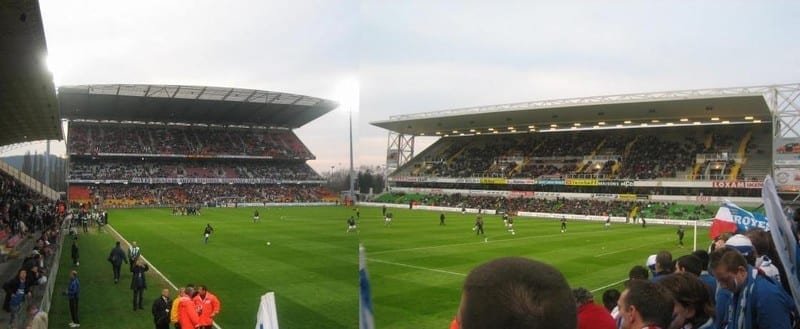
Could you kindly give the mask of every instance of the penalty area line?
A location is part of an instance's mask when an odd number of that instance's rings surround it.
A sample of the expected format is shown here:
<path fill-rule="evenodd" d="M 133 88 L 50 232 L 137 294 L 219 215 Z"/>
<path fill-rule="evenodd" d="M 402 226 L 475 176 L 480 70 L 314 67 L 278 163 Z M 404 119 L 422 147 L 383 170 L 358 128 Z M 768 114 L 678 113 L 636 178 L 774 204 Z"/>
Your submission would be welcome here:
<path fill-rule="evenodd" d="M 429 271 L 459 276 L 466 277 L 466 274 L 444 270 L 424 267 L 407 264 L 393 262 L 381 260 L 370 258 L 366 259 L 371 262 L 374 262 L 387 264 L 397 266 L 410 268 Z"/>

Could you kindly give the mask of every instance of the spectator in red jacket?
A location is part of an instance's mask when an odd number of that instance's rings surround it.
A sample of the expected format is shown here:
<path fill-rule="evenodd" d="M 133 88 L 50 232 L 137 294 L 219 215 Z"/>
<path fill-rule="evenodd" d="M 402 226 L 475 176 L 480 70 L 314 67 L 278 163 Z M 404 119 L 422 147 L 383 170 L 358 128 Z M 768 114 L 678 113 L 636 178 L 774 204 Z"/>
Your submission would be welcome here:
<path fill-rule="evenodd" d="M 572 291 L 576 301 L 578 321 L 577 329 L 616 329 L 616 324 L 609 312 L 602 306 L 594 303 L 593 294 L 585 288 L 577 288 Z"/>

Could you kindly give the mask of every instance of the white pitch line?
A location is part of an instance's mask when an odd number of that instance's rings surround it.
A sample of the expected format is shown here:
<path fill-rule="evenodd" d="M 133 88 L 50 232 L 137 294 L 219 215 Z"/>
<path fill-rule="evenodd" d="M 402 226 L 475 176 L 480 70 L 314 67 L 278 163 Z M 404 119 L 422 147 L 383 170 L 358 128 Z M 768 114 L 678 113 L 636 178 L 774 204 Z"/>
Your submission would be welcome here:
<path fill-rule="evenodd" d="M 373 262 L 381 263 L 398 266 L 411 268 L 416 269 L 442 273 L 460 276 L 465 277 L 467 274 L 443 270 L 423 267 L 412 265 L 393 262 L 386 261 L 370 258 L 366 260 Z"/>
<path fill-rule="evenodd" d="M 598 254 L 593 257 L 600 257 L 613 254 L 619 253 L 625 251 L 631 250 L 639 248 L 638 246 L 634 247 L 631 247 L 622 249 L 615 251 L 599 254 Z"/>
<path fill-rule="evenodd" d="M 148 264 L 150 269 L 152 270 L 172 287 L 176 292 L 179 288 L 174 284 L 161 272 L 151 263 L 147 260 L 145 256 L 141 255 L 142 259 Z M 119 233 L 109 224 L 104 226 L 109 229 L 117 238 L 122 240 L 130 248 L 130 243 Z M 212 323 L 216 329 L 223 329 L 215 322 Z"/>
<path fill-rule="evenodd" d="M 385 250 L 385 251 L 370 252 L 370 255 L 388 254 L 389 253 L 402 252 L 420 250 L 440 248 L 447 247 L 452 247 L 475 244 L 495 243 L 500 242 L 505 242 L 521 240 L 536 239 L 552 237 L 559 236 L 563 236 L 566 234 L 574 235 L 581 234 L 596 234 L 596 232 L 588 231 L 590 232 L 567 233 L 544 235 L 531 236 L 511 238 L 493 240 L 489 239 L 487 242 L 481 241 L 463 243 L 442 245 L 419 247 L 400 249 Z"/>
<path fill-rule="evenodd" d="M 403 267 L 429 271 L 459 276 L 466 277 L 467 274 L 438 269 L 424 267 L 407 264 L 392 262 L 371 258 L 366 259 L 371 262 L 381 263 Z M 593 293 L 610 287 L 615 286 L 628 280 L 629 279 L 623 279 L 604 286 L 591 290 Z"/>
<path fill-rule="evenodd" d="M 617 285 L 624 282 L 628 280 L 629 279 L 625 279 L 618 281 L 595 289 L 589 291 L 593 293 L 598 291 L 604 289 Z"/>

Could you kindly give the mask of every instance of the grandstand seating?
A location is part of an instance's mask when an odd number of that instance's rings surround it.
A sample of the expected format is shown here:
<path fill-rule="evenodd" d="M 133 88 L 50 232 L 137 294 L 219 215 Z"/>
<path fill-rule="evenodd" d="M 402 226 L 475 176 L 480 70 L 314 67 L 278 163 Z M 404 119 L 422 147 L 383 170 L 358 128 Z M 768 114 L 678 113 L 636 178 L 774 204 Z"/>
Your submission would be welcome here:
<path fill-rule="evenodd" d="M 413 203 L 435 206 L 477 208 L 499 210 L 553 213 L 575 214 L 582 215 L 596 215 L 609 214 L 622 217 L 632 217 L 632 210 L 637 209 L 644 216 L 648 218 L 661 218 L 704 219 L 713 217 L 715 210 L 702 205 L 681 205 L 669 203 L 638 201 L 575 199 L 558 198 L 554 199 L 532 198 L 514 198 L 479 196 L 469 196 L 457 194 L 447 195 L 388 193 L 379 197 L 376 201 L 381 202 L 404 204 Z"/>
<path fill-rule="evenodd" d="M 763 147 L 754 147 L 754 140 L 762 144 L 769 136 L 768 125 L 754 126 L 723 126 L 617 130 L 612 136 L 603 131 L 591 131 L 490 135 L 442 138 L 427 150 L 394 173 L 394 176 L 532 178 L 544 176 L 575 176 L 645 180 L 660 179 L 745 179 L 743 172 L 754 175 L 766 174 L 765 168 L 746 166 L 748 158 L 756 157 L 759 151 L 763 153 Z"/>
<path fill-rule="evenodd" d="M 249 162 L 242 160 L 188 160 L 168 159 L 164 160 L 154 159 L 141 160 L 137 158 L 133 159 L 98 160 L 76 158 L 71 164 L 70 179 L 75 180 L 130 180 L 134 178 L 226 178 L 230 179 L 243 178 L 255 178 L 279 180 L 316 180 L 321 178 L 309 166 L 301 162 L 271 162 L 267 165 L 259 162 Z"/>
<path fill-rule="evenodd" d="M 322 186 L 308 186 L 292 184 L 272 184 L 268 185 L 238 184 L 184 184 L 180 185 L 170 184 L 128 184 L 103 184 L 92 187 L 95 193 L 105 207 L 159 206 L 172 205 L 214 203 L 222 201 L 244 203 L 278 203 L 301 202 L 321 202 L 330 195 Z"/>
<path fill-rule="evenodd" d="M 236 156 L 268 157 L 275 159 L 313 159 L 313 156 L 292 131 L 283 129 L 236 129 L 230 128 L 185 126 L 104 124 L 83 122 L 72 122 L 69 129 L 69 149 L 71 154 L 97 154 L 104 153 L 127 154 L 162 155 L 223 156 L 229 155 Z"/>
<path fill-rule="evenodd" d="M 92 198 L 91 192 L 89 188 L 85 186 L 70 186 L 69 188 L 69 192 L 70 198 L 74 199 L 83 200 L 91 200 Z"/>
<path fill-rule="evenodd" d="M 107 207 L 157 206 L 216 202 L 221 198 L 238 202 L 296 202 L 319 201 L 330 194 L 318 186 L 322 178 L 304 162 L 314 157 L 292 131 L 284 129 L 254 129 L 175 125 L 158 125 L 73 122 L 70 126 L 69 152 L 72 156 L 69 178 L 71 182 L 70 200 L 83 203 L 97 200 Z"/>

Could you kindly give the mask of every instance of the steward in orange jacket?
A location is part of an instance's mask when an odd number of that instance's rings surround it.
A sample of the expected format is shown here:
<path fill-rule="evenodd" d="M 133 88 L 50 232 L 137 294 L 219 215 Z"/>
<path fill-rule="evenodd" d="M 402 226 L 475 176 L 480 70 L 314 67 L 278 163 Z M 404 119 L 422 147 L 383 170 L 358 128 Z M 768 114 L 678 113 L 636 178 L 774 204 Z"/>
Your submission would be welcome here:
<path fill-rule="evenodd" d="M 207 329 L 211 329 L 213 325 L 213 319 L 220 311 L 220 303 L 217 297 L 211 293 L 207 291 L 207 287 L 203 285 L 198 285 L 198 294 L 194 297 L 193 301 L 198 310 L 199 316 L 199 321 L 201 328 Z"/>
<path fill-rule="evenodd" d="M 188 286 L 185 290 L 185 295 L 180 297 L 180 299 L 178 302 L 178 322 L 181 329 L 191 329 L 199 327 L 199 322 L 198 311 L 195 305 L 190 296 L 194 294 L 194 288 Z"/>

